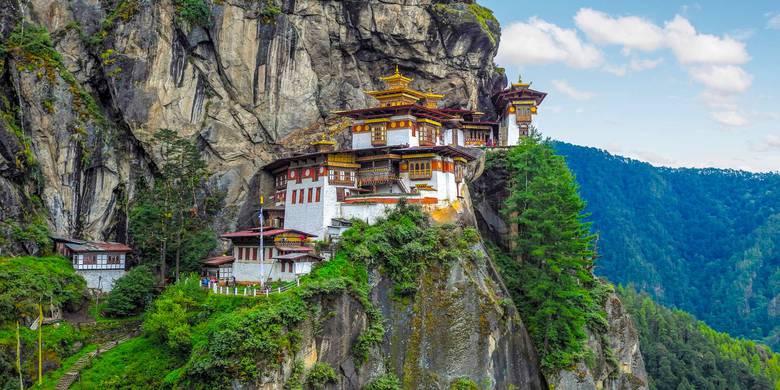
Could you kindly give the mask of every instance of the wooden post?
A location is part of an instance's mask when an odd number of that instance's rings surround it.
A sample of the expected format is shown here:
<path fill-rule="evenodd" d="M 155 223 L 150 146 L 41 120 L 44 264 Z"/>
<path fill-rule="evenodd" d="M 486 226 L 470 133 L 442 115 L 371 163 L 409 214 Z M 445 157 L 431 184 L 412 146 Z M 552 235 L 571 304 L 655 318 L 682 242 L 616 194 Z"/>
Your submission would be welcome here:
<path fill-rule="evenodd" d="M 42 306 L 39 302 L 39 322 L 38 327 L 39 332 L 38 337 L 38 350 L 39 354 L 38 359 L 38 382 L 40 386 L 42 383 L 42 337 L 43 319 Z"/>
<path fill-rule="evenodd" d="M 17 343 L 16 350 L 17 359 L 16 364 L 19 377 L 20 385 L 20 390 L 24 390 L 24 385 L 23 378 L 21 370 L 21 358 L 20 354 L 21 350 L 20 343 L 20 328 L 19 322 L 17 319 L 16 328 L 16 339 Z"/>

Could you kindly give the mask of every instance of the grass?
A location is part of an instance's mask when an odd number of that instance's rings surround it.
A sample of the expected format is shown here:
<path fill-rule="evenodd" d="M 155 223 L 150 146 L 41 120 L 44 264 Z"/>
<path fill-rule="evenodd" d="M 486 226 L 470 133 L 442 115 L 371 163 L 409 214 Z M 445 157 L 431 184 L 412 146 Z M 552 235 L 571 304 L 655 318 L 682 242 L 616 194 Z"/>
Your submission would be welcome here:
<path fill-rule="evenodd" d="M 151 337 L 138 337 L 127 341 L 102 354 L 89 365 L 81 371 L 80 380 L 73 384 L 72 389 L 104 389 L 127 388 L 159 388 L 164 387 L 164 376 L 160 373 L 165 373 L 175 369 L 184 363 L 181 357 L 165 348 L 161 348 Z"/>
<path fill-rule="evenodd" d="M 63 360 L 60 368 L 56 370 L 46 373 L 43 378 L 43 382 L 39 385 L 37 383 L 30 389 L 37 390 L 51 390 L 55 389 L 57 384 L 60 379 L 80 358 L 93 351 L 97 348 L 97 344 L 89 344 L 74 354 Z"/>

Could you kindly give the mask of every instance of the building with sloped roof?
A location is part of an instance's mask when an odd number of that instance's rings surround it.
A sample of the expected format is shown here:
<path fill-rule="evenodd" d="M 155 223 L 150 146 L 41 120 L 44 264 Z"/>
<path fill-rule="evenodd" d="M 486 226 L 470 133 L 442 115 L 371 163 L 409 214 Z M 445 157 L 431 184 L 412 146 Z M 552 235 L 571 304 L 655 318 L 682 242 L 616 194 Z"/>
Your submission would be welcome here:
<path fill-rule="evenodd" d="M 55 252 L 71 260 L 72 265 L 76 272 L 87 280 L 87 287 L 104 292 L 108 292 L 112 290 L 116 280 L 125 274 L 126 262 L 127 255 L 132 252 L 131 248 L 124 244 L 115 242 L 91 241 L 60 237 L 52 237 Z"/>

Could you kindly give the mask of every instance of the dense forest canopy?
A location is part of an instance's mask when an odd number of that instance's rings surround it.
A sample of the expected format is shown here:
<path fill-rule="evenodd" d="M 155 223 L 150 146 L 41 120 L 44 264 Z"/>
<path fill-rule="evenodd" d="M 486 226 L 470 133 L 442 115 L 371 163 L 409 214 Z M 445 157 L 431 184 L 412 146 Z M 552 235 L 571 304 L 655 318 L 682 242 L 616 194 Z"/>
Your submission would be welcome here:
<path fill-rule="evenodd" d="M 655 303 L 649 296 L 637 293 L 633 288 L 619 288 L 618 291 L 626 308 L 633 318 L 639 332 L 642 352 L 650 379 L 650 389 L 767 389 L 780 388 L 780 355 L 771 352 L 767 347 L 748 340 L 734 339 L 727 334 L 716 331 L 684 311 L 669 309 Z"/>
<path fill-rule="evenodd" d="M 662 303 L 688 311 L 718 330 L 737 336 L 764 341 L 777 349 L 780 345 L 780 221 L 780 175 L 713 169 L 674 169 L 654 167 L 646 163 L 611 155 L 601 150 L 556 142 L 556 150 L 566 158 L 568 166 L 575 174 L 595 231 L 599 234 L 598 246 L 599 256 L 596 272 L 615 283 L 633 283 L 639 290 L 647 292 Z"/>

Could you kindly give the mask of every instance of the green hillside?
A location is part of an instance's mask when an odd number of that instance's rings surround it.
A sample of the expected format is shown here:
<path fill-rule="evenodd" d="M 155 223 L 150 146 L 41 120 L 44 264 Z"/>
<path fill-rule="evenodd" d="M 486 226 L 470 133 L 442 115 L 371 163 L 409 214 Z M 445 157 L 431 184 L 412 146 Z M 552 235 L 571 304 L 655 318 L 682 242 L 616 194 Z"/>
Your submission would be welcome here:
<path fill-rule="evenodd" d="M 635 285 L 639 290 L 647 292 L 661 303 L 688 311 L 714 328 L 737 336 L 764 341 L 776 349 L 780 346 L 780 174 L 756 174 L 731 170 L 705 169 L 667 169 L 609 154 L 600 150 L 556 142 L 557 152 L 564 155 L 570 168 L 575 173 L 595 231 L 599 234 L 598 246 L 599 256 L 596 272 L 615 283 Z"/>
<path fill-rule="evenodd" d="M 727 334 L 716 331 L 684 311 L 669 309 L 657 304 L 647 295 L 638 293 L 632 288 L 619 288 L 618 291 L 625 306 L 632 316 L 639 332 L 642 352 L 653 389 L 780 389 L 780 355 L 772 352 L 765 346 L 741 339 L 734 339 Z"/>

